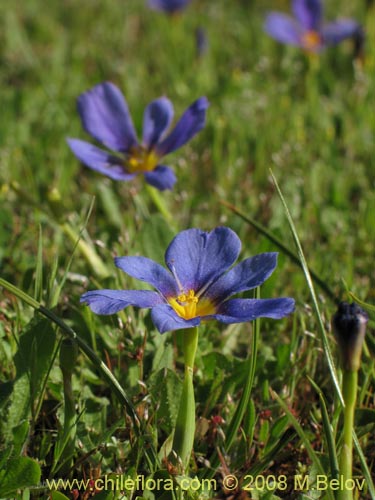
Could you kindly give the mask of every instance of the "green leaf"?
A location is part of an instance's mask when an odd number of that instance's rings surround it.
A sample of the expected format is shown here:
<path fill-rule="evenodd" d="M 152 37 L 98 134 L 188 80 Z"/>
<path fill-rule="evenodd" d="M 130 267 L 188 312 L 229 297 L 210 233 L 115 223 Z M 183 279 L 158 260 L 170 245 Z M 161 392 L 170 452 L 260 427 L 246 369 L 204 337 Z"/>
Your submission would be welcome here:
<path fill-rule="evenodd" d="M 331 474 L 332 478 L 337 479 L 339 474 L 339 465 L 336 451 L 334 434 L 332 429 L 331 420 L 329 416 L 327 408 L 327 404 L 323 393 L 318 385 L 309 377 L 308 377 L 312 385 L 317 392 L 319 396 L 320 403 L 322 415 L 324 435 L 326 440 L 328 453 L 330 461 Z"/>
<path fill-rule="evenodd" d="M 43 390 L 45 379 L 48 374 L 54 359 L 54 352 L 55 348 L 56 334 L 54 329 L 49 321 L 43 318 L 34 318 L 27 327 L 26 332 L 21 335 L 19 342 L 19 348 L 14 359 L 16 367 L 17 373 L 16 381 L 14 387 L 12 402 L 9 412 L 10 424 L 12 427 L 23 419 L 28 417 L 29 411 L 29 406 L 39 399 Z"/>
<path fill-rule="evenodd" d="M 158 418 L 160 427 L 169 433 L 172 431 L 175 425 L 179 408 L 179 404 L 182 391 L 182 383 L 179 377 L 171 370 L 165 369 L 167 370 L 159 370 L 150 380 L 150 384 L 149 388 L 152 398 L 158 405 Z"/>
<path fill-rule="evenodd" d="M 29 378 L 25 372 L 14 382 L 13 391 L 11 397 L 11 402 L 9 407 L 7 417 L 3 429 L 4 436 L 7 441 L 12 438 L 12 429 L 22 421 L 29 418 L 30 402 L 30 385 Z"/>
<path fill-rule="evenodd" d="M 52 500 L 69 500 L 69 498 L 65 496 L 65 495 L 58 491 L 51 491 L 49 495 L 50 495 L 51 499 Z"/>
<path fill-rule="evenodd" d="M 312 446 L 309 438 L 306 433 L 297 419 L 293 414 L 285 402 L 279 397 L 277 393 L 270 389 L 271 395 L 278 403 L 287 415 L 290 422 L 293 426 L 302 442 L 315 468 L 319 474 L 324 475 L 325 473 L 325 469 L 320 460 L 317 453 Z M 332 491 L 328 490 L 327 493 L 327 498 L 334 499 Z"/>
<path fill-rule="evenodd" d="M 35 309 L 59 327 L 65 335 L 76 340 L 80 348 L 86 355 L 100 372 L 103 377 L 111 387 L 119 401 L 125 405 L 128 413 L 135 424 L 135 429 L 139 432 L 139 421 L 132 403 L 129 397 L 125 392 L 119 382 L 108 368 L 85 341 L 77 335 L 78 334 L 49 309 L 43 306 L 29 295 L 17 287 L 6 280 L 0 277 L 0 285 L 20 299 Z"/>
<path fill-rule="evenodd" d="M 95 494 L 95 500 L 113 500 L 117 497 L 115 497 L 115 493 L 112 491 L 106 491 L 104 490 L 100 492 Z M 121 498 L 120 494 L 117 498 Z"/>
<path fill-rule="evenodd" d="M 19 458 L 9 460 L 7 464 L 7 468 L 0 473 L 0 497 L 5 497 L 10 495 L 19 489 L 25 488 L 38 485 L 40 480 L 41 472 L 39 465 L 33 459 L 26 457 L 17 457 Z"/>
<path fill-rule="evenodd" d="M 349 292 L 350 297 L 357 303 L 366 310 L 370 313 L 375 313 L 375 306 L 371 304 L 365 302 L 361 300 L 351 292 Z"/>
<path fill-rule="evenodd" d="M 21 454 L 22 448 L 28 436 L 29 428 L 29 424 L 26 420 L 22 422 L 17 426 L 12 429 L 13 433 L 13 450 L 12 454 L 13 456 L 17 456 Z"/>
<path fill-rule="evenodd" d="M 310 293 L 313 305 L 316 315 L 319 327 L 321 340 L 322 340 L 323 348 L 337 395 L 341 403 L 344 405 L 343 397 L 341 391 L 336 369 L 333 359 L 327 335 L 321 313 L 320 312 L 319 304 L 313 283 L 311 273 L 308 267 L 298 235 L 296 228 L 285 200 L 275 177 L 271 171 L 271 176 L 283 206 L 297 251 L 298 257 L 300 261 Z"/>
<path fill-rule="evenodd" d="M 43 244 L 42 229 L 39 225 L 39 234 L 38 247 L 37 260 L 35 274 L 35 283 L 34 296 L 38 300 L 42 300 L 43 286 Z"/>

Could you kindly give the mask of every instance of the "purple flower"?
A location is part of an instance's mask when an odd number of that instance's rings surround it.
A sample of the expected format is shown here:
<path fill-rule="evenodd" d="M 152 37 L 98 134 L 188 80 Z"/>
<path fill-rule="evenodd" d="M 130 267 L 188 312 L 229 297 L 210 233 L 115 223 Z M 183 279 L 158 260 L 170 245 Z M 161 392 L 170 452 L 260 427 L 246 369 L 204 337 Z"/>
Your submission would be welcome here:
<path fill-rule="evenodd" d="M 148 4 L 150 8 L 166 12 L 169 14 L 173 14 L 187 7 L 191 0 L 148 0 Z"/>
<path fill-rule="evenodd" d="M 145 110 L 143 118 L 143 130 L 142 143 L 138 141 L 132 120 L 124 97 L 119 89 L 113 83 L 105 82 L 95 86 L 90 90 L 80 95 L 78 99 L 78 109 L 84 130 L 108 150 L 101 149 L 83 140 L 68 138 L 69 146 L 77 158 L 88 167 L 116 180 L 128 181 L 140 174 L 144 175 L 146 182 L 160 190 L 171 189 L 176 181 L 175 175 L 172 169 L 159 163 L 161 158 L 182 146 L 204 127 L 208 102 L 206 98 L 202 97 L 195 101 L 184 113 L 171 132 L 166 137 L 166 132 L 173 119 L 173 105 L 165 96 L 151 102 Z"/>
<path fill-rule="evenodd" d="M 292 0 L 292 9 L 294 18 L 279 12 L 272 12 L 268 14 L 265 22 L 264 29 L 268 34 L 279 42 L 300 47 L 311 52 L 317 52 L 329 45 L 337 44 L 347 38 L 355 36 L 360 26 L 356 21 L 349 19 L 340 19 L 334 22 L 328 23 L 323 23 L 323 10 L 321 0 Z"/>
<path fill-rule="evenodd" d="M 258 317 L 281 318 L 294 311 L 294 300 L 290 298 L 262 299 L 247 299 L 239 298 L 229 299 L 232 295 L 251 289 L 260 285 L 271 275 L 277 264 L 277 253 L 265 253 L 246 259 L 235 266 L 231 267 L 237 259 L 241 248 L 241 243 L 237 235 L 230 228 L 219 227 L 208 233 L 198 229 L 189 229 L 181 232 L 172 240 L 165 254 L 165 262 L 168 269 L 145 257 L 130 256 L 115 258 L 115 264 L 131 277 L 150 283 L 157 291 L 141 290 L 100 290 L 90 291 L 81 296 L 81 301 L 89 305 L 93 312 L 100 314 L 113 314 L 130 305 L 142 308 L 151 308 L 151 318 L 159 333 L 198 326 L 203 321 L 215 319 L 226 324 L 248 322 Z"/>

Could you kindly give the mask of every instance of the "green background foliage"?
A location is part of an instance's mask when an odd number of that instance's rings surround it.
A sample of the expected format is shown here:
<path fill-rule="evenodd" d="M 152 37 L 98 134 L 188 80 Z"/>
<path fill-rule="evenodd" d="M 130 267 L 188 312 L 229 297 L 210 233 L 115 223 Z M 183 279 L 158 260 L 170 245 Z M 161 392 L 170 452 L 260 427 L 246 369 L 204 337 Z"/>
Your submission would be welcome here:
<path fill-rule="evenodd" d="M 0 290 L 0 497 L 47 498 L 46 478 L 94 478 L 109 474 L 168 475 L 165 459 L 177 413 L 184 365 L 176 336 L 156 333 L 147 311 L 129 308 L 113 317 L 96 316 L 78 302 L 82 292 L 96 288 L 141 288 L 146 286 L 120 272 L 113 264 L 113 256 L 144 255 L 162 263 L 165 249 L 176 232 L 193 226 L 208 230 L 224 224 L 237 231 L 243 243 L 241 259 L 263 252 L 279 250 L 272 241 L 221 202 L 230 203 L 295 251 L 285 211 L 269 172 L 271 167 L 294 222 L 308 264 L 339 299 L 349 299 L 348 290 L 366 303 L 374 302 L 375 176 L 374 166 L 375 12 L 374 2 L 325 1 L 326 18 L 352 17 L 363 23 L 367 38 L 362 54 L 355 55 L 351 40 L 315 56 L 278 44 L 264 34 L 261 26 L 268 9 L 288 10 L 288 1 L 196 0 L 180 15 L 172 18 L 148 9 L 142 0 L 64 0 L 3 0 L 0 5 L 0 72 L 1 102 L 0 139 L 0 276 L 45 305 L 77 333 L 118 379 L 141 423 L 138 429 L 98 367 L 80 351 L 71 367 L 70 390 L 64 384 L 58 353 L 65 332 L 4 289 Z M 258 326 L 206 324 L 201 328 L 195 374 L 197 429 L 191 475 L 221 479 L 224 473 L 277 475 L 316 474 L 317 463 L 327 471 L 332 469 L 332 441 L 340 449 L 340 408 L 319 327 L 322 323 L 338 369 L 335 343 L 330 332 L 330 319 L 336 304 L 317 286 L 320 313 L 315 311 L 303 270 L 280 251 L 278 268 L 261 289 L 261 297 L 293 296 L 296 300 L 296 314 L 279 322 L 263 319 Z M 163 216 L 141 177 L 132 183 L 116 183 L 80 165 L 66 145 L 67 136 L 87 139 L 76 111 L 76 96 L 105 79 L 117 84 L 126 96 L 139 136 L 145 105 L 164 94 L 174 103 L 176 119 L 199 96 L 206 95 L 210 102 L 206 126 L 190 143 L 166 158 L 179 179 L 173 190 L 159 195 L 170 218 Z M 371 320 L 360 372 L 356 431 L 369 469 L 374 462 L 374 340 Z M 252 390 L 230 447 L 228 441 L 253 361 L 254 368 Z M 290 488 L 286 491 L 256 492 L 257 498 L 304 498 Z M 196 29 L 204 28 L 209 47 L 202 55 L 196 51 Z M 128 498 L 173 498 L 168 493 L 129 491 Z M 89 264 L 84 248 L 95 254 L 103 268 Z M 363 478 L 363 464 L 355 453 L 355 474 Z M 208 492 L 189 493 L 185 498 L 211 498 Z M 74 498 L 70 492 L 53 493 L 51 499 Z M 68 391 L 74 396 L 71 411 L 66 412 Z M 115 498 L 112 492 L 101 492 L 95 498 Z M 293 423 L 293 417 L 300 423 L 303 439 Z M 313 498 L 332 498 L 325 492 Z"/>

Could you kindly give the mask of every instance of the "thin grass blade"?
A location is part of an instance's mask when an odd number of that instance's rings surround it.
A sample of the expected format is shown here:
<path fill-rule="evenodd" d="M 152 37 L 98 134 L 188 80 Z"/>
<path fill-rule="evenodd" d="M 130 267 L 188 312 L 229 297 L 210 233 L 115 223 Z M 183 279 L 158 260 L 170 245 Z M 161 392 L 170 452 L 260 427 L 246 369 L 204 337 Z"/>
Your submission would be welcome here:
<path fill-rule="evenodd" d="M 271 175 L 276 188 L 283 205 L 288 221 L 297 249 L 305 276 L 310 292 L 317 317 L 321 335 L 324 350 L 333 381 L 336 392 L 342 406 L 344 406 L 344 402 L 332 356 L 319 308 L 317 299 L 311 277 L 307 264 L 298 236 L 294 223 L 285 200 L 275 177 L 271 170 Z M 369 490 L 372 496 L 372 500 L 375 500 L 375 487 L 362 450 L 355 432 L 353 428 L 353 440 L 358 454 L 360 458 L 363 472 L 367 481 Z"/>
<path fill-rule="evenodd" d="M 308 378 L 310 382 L 318 394 L 320 402 L 322 414 L 323 422 L 323 428 L 326 439 L 327 445 L 327 449 L 330 461 L 331 471 L 331 475 L 333 479 L 338 479 L 339 473 L 339 467 L 337 455 L 336 451 L 335 440 L 333 433 L 331 424 L 331 420 L 328 414 L 326 402 L 323 393 L 317 384 L 309 377 Z"/>
<path fill-rule="evenodd" d="M 101 373 L 103 377 L 108 383 L 118 399 L 126 408 L 129 415 L 132 419 L 136 429 L 139 429 L 140 424 L 134 408 L 132 402 L 123 389 L 118 381 L 104 363 L 83 339 L 78 336 L 78 334 L 50 310 L 46 308 L 37 301 L 17 287 L 0 277 L 0 286 L 2 286 L 17 297 L 25 302 L 54 323 L 70 338 L 76 341 L 79 347 Z"/>
<path fill-rule="evenodd" d="M 336 392 L 342 405 L 344 406 L 344 402 L 339 383 L 336 370 L 331 351 L 321 315 L 316 294 L 311 276 L 295 226 L 286 202 L 275 177 L 271 170 L 271 175 L 275 186 L 283 206 L 289 225 L 297 250 L 298 255 L 305 277 L 309 289 L 317 319 L 324 351 L 327 361 Z"/>
<path fill-rule="evenodd" d="M 243 220 L 255 228 L 258 232 L 264 236 L 277 247 L 278 247 L 281 252 L 287 256 L 297 265 L 302 268 L 301 262 L 299 256 L 289 248 L 279 238 L 257 221 L 248 215 L 246 215 L 235 206 L 221 199 L 220 203 L 229 209 Z M 327 295 L 332 301 L 336 303 L 338 302 L 335 294 L 329 286 L 316 272 L 311 269 L 308 269 L 313 280 Z"/>
<path fill-rule="evenodd" d="M 270 389 L 270 393 L 273 399 L 275 399 L 281 407 L 288 417 L 290 422 L 294 428 L 303 443 L 310 458 L 320 475 L 326 476 L 326 472 L 314 449 L 312 447 L 309 439 L 306 435 L 303 429 L 298 421 L 292 413 L 285 402 L 280 398 L 276 392 Z M 333 494 L 331 490 L 327 488 L 327 495 L 331 500 L 335 500 Z"/>

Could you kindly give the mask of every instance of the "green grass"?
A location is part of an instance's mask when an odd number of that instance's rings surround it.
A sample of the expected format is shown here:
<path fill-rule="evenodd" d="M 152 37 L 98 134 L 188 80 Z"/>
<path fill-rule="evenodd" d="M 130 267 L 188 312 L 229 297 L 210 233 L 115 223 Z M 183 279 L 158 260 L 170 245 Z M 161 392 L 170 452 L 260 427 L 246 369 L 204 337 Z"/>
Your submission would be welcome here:
<path fill-rule="evenodd" d="M 247 492 L 249 498 L 335 498 L 331 491 L 296 491 L 292 477 L 307 474 L 313 479 L 320 469 L 335 478 L 335 455 L 341 448 L 342 414 L 333 374 L 340 376 L 336 346 L 330 330 L 330 317 L 335 311 L 335 301 L 314 281 L 315 297 L 302 269 L 266 235 L 237 213 L 256 221 L 296 255 L 295 237 L 300 241 L 306 262 L 339 300 L 354 296 L 368 304 L 374 304 L 375 179 L 374 148 L 375 56 L 375 9 L 372 3 L 326 0 L 326 17 L 353 16 L 367 28 L 364 58 L 354 60 L 350 40 L 313 58 L 294 48 L 279 45 L 262 33 L 263 18 L 268 9 L 288 9 L 287 1 L 197 0 L 179 17 L 169 18 L 146 8 L 144 0 L 110 1 L 4 0 L 0 6 L 0 75 L 1 97 L 0 144 L 0 276 L 17 289 L 0 288 L 0 498 L 74 498 L 68 490 L 50 495 L 45 479 L 59 478 L 80 479 L 118 475 L 170 478 L 164 458 L 177 416 L 183 373 L 182 349 L 172 332 L 161 336 L 152 325 L 148 312 L 130 308 L 112 317 L 96 316 L 78 302 L 84 290 L 99 288 L 139 288 L 143 286 L 117 270 L 113 256 L 141 254 L 162 262 L 166 247 L 176 232 L 193 226 L 208 230 L 220 225 L 230 226 L 243 240 L 241 259 L 266 251 L 280 251 L 278 268 L 260 290 L 261 297 L 294 296 L 297 312 L 288 319 L 224 327 L 213 322 L 201 328 L 194 376 L 197 426 L 190 477 L 216 479 L 219 492 L 127 492 L 127 498 L 218 498 L 223 475 L 234 474 L 246 490 L 249 475 L 287 477 L 287 487 Z M 159 95 L 167 95 L 174 103 L 176 119 L 199 96 L 206 95 L 210 102 L 206 126 L 190 143 L 168 157 L 166 163 L 174 167 L 178 179 L 173 191 L 159 195 L 173 221 L 167 220 L 140 178 L 132 183 L 116 183 L 79 165 L 66 144 L 66 137 L 86 139 L 76 109 L 77 95 L 104 80 L 111 80 L 124 91 L 139 135 L 144 107 Z M 366 489 L 358 498 L 375 498 L 366 469 L 374 469 L 374 315 L 372 310 L 359 378 L 356 433 L 361 450 L 354 451 L 354 477 L 366 479 Z M 78 335 L 80 350 L 70 377 L 74 406 L 67 411 L 59 353 L 62 337 Z M 194 32 L 201 25 L 208 36 L 208 52 L 197 57 Z M 270 174 L 271 167 L 296 229 L 293 237 L 285 209 Z M 102 492 L 94 498 L 124 498 L 120 493 Z M 41 303 L 51 313 L 46 320 L 36 311 Z M 332 352 L 332 367 L 327 362 L 327 352 Z"/>

